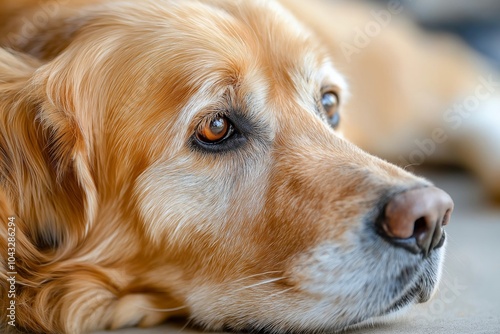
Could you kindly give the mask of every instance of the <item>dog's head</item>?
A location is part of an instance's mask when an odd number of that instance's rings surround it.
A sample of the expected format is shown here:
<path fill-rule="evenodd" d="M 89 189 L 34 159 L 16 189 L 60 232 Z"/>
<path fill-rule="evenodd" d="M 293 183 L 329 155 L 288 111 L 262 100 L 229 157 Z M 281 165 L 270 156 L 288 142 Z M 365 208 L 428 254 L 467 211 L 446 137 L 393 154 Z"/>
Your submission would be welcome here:
<path fill-rule="evenodd" d="M 316 38 L 276 3 L 261 1 L 149 2 L 138 4 L 124 2 L 95 7 L 55 22 L 19 47 L 42 62 L 18 80 L 21 84 L 3 83 L 1 94 L 13 91 L 25 100 L 2 102 L 17 107 L 9 116 L 29 124 L 10 129 L 3 118 L 2 164 L 18 168 L 2 175 L 3 190 L 33 248 L 22 262 L 25 279 L 37 288 L 22 287 L 27 307 L 36 310 L 24 327 L 68 330 L 134 324 L 147 318 L 134 316 L 145 309 L 170 308 L 145 322 L 152 323 L 171 313 L 188 313 L 199 323 L 212 329 L 249 327 L 288 330 L 339 329 L 388 314 L 430 297 L 438 281 L 443 253 L 444 236 L 440 228 L 447 223 L 453 202 L 428 182 L 360 150 L 342 138 L 339 117 L 346 95 L 346 84 Z"/>

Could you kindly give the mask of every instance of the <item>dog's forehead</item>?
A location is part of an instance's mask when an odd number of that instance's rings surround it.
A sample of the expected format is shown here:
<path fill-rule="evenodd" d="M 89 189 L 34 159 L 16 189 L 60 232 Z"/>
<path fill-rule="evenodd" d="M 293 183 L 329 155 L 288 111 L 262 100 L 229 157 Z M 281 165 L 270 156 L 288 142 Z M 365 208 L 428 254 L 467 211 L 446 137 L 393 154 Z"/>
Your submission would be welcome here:
<path fill-rule="evenodd" d="M 262 111 L 273 103 L 278 107 L 269 110 L 278 112 L 282 110 L 283 102 L 300 100 L 306 108 L 313 109 L 322 84 L 333 84 L 343 87 L 343 81 L 333 68 L 319 42 L 290 14 L 274 1 L 216 0 L 187 1 L 169 2 L 145 1 L 140 8 L 127 2 L 107 11 L 103 9 L 96 16 L 96 20 L 88 26 L 87 43 L 93 52 L 89 52 L 95 60 L 91 69 L 96 77 L 100 77 L 103 70 L 113 74 L 102 79 L 114 82 L 106 86 L 115 86 L 116 82 L 131 83 L 131 85 L 119 85 L 119 89 L 128 89 L 124 96 L 133 95 L 130 101 L 123 102 L 129 111 L 150 110 L 150 118 L 170 120 L 180 114 L 186 123 L 180 124 L 187 129 L 193 124 L 192 120 L 204 108 L 220 99 L 229 86 L 235 89 L 239 104 L 247 104 L 246 111 Z M 93 29 L 104 29 L 103 39 L 95 41 Z M 123 118 L 136 114 L 144 119 L 144 113 L 122 112 Z M 117 21 L 113 31 L 109 31 L 107 24 L 110 20 Z M 75 69 L 81 68 L 79 59 L 73 59 Z M 267 114 L 268 123 L 272 122 L 271 112 Z"/>
<path fill-rule="evenodd" d="M 176 70 L 184 73 L 186 78 L 193 78 L 192 83 L 221 81 L 217 76 L 224 78 L 234 78 L 252 71 L 257 67 L 266 71 L 265 75 L 276 80 L 290 80 L 289 73 L 296 69 L 311 71 L 310 66 L 320 65 L 325 55 L 318 48 L 318 44 L 305 28 L 277 3 L 273 1 L 204 0 L 206 1 L 186 1 L 160 4 L 152 2 L 144 3 L 151 8 L 143 9 L 135 19 L 138 29 L 145 31 L 144 40 L 139 42 L 145 50 L 155 50 L 150 55 L 163 62 L 166 71 Z M 304 60 L 315 60 L 304 67 Z M 151 11 L 156 11 L 155 15 L 151 17 Z M 148 32 L 154 32 L 153 38 Z"/>
<path fill-rule="evenodd" d="M 194 92 L 203 89 L 209 94 L 219 94 L 221 86 L 236 85 L 251 92 L 253 87 L 267 87 L 272 95 L 283 93 L 289 96 L 301 90 L 303 85 L 323 85 L 328 77 L 328 83 L 344 88 L 345 84 L 342 78 L 333 68 L 327 54 L 311 34 L 290 14 L 274 1 L 241 1 L 207 0 L 203 2 L 183 2 L 170 9 L 163 19 L 163 25 L 167 28 L 162 31 L 164 45 L 160 48 L 158 57 L 164 61 L 166 70 L 171 74 L 178 76 L 176 80 L 169 79 L 168 83 L 190 88 L 184 91 Z"/>

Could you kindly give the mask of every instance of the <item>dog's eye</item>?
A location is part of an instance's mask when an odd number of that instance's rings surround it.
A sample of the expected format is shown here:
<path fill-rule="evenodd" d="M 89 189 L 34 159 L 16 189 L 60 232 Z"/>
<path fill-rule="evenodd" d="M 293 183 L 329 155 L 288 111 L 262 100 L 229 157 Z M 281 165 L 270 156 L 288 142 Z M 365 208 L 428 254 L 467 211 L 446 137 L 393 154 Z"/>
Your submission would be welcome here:
<path fill-rule="evenodd" d="M 322 97 L 321 102 L 323 109 L 327 116 L 329 124 L 334 128 L 338 126 L 340 120 L 340 116 L 338 111 L 339 105 L 339 100 L 337 95 L 333 92 L 325 92 Z"/>
<path fill-rule="evenodd" d="M 226 117 L 222 116 L 218 116 L 214 118 L 201 124 L 196 132 L 197 139 L 206 144 L 216 144 L 221 142 L 227 138 L 233 133 L 234 129 L 230 121 Z"/>

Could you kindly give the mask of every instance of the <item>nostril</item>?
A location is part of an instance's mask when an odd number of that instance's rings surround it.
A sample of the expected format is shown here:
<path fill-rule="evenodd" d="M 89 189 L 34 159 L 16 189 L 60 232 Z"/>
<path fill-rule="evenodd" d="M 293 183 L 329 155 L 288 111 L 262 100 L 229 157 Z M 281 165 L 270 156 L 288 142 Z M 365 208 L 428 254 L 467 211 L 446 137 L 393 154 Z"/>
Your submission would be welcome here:
<path fill-rule="evenodd" d="M 442 221 L 442 226 L 446 226 L 449 222 L 451 215 L 453 209 L 448 209 L 445 214 Z"/>
<path fill-rule="evenodd" d="M 426 233 L 427 229 L 427 225 L 425 217 L 421 217 L 415 221 L 415 223 L 412 236 L 416 236 L 415 237 L 424 233 Z"/>
<path fill-rule="evenodd" d="M 425 256 L 431 251 L 441 238 L 442 234 L 442 229 L 440 223 L 442 219 L 441 217 L 435 219 L 428 217 L 419 218 L 415 223 L 415 227 L 413 237 L 414 237 L 419 248 L 424 254 Z"/>
<path fill-rule="evenodd" d="M 448 224 L 453 207 L 453 202 L 447 193 L 435 187 L 429 187 L 414 189 L 400 193 L 390 199 L 385 208 L 383 217 L 380 222 L 379 234 L 394 245 L 402 247 L 414 253 L 423 253 L 425 257 L 434 249 L 440 247 L 444 242 L 444 236 L 442 227 Z"/>

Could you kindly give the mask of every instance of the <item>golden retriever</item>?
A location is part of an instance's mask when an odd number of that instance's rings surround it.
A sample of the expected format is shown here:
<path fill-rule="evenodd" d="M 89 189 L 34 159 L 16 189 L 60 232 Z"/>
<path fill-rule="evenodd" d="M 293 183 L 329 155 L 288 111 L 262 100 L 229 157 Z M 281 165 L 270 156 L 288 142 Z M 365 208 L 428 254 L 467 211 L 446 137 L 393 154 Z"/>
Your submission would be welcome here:
<path fill-rule="evenodd" d="M 413 92 L 394 92 L 401 77 L 368 78 L 357 72 L 348 113 L 340 115 L 347 100 L 347 85 L 337 68 L 348 68 L 345 57 L 338 54 L 343 23 L 335 10 L 313 10 L 297 1 L 225 0 L 175 1 L 53 1 L 40 8 L 28 0 L 14 3 L 1 1 L 4 22 L 0 55 L 0 188 L 1 316 L 4 327 L 43 333 L 82 333 L 100 329 L 155 325 L 173 316 L 187 316 L 206 329 L 297 331 L 337 330 L 385 319 L 431 297 L 440 276 L 445 240 L 444 227 L 454 207 L 450 197 L 427 181 L 365 152 L 343 138 L 342 132 L 367 149 L 373 143 L 359 115 L 388 104 L 372 127 L 382 125 L 399 144 L 398 124 L 409 122 L 404 115 L 415 114 Z M 448 61 L 450 81 L 440 86 L 424 75 L 411 84 L 448 102 L 465 90 L 475 69 L 471 65 L 456 73 L 463 60 Z M 414 51 L 394 30 L 381 37 Z M 378 71 L 394 65 L 383 57 L 370 63 Z M 420 65 L 435 64 L 422 50 L 418 55 Z M 361 71 L 370 64 L 356 57 L 354 69 Z M 424 116 L 415 116 L 415 124 L 429 124 Z M 387 156 L 407 146 L 389 147 Z M 409 70 L 409 60 L 400 63 L 401 70 Z"/>

